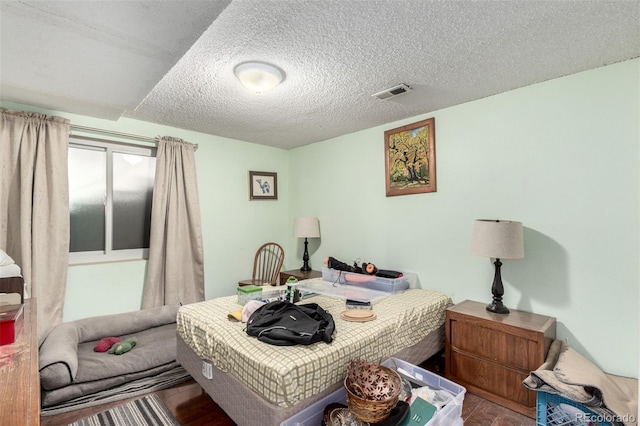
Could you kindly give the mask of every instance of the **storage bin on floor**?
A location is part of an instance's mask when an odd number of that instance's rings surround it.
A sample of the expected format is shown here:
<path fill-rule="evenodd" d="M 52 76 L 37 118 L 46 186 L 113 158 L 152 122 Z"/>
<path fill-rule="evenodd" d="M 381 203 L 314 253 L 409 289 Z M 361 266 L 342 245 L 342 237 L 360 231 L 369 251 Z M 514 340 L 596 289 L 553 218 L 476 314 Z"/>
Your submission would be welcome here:
<path fill-rule="evenodd" d="M 421 426 L 462 426 L 463 422 L 461 416 L 464 397 L 466 389 L 446 379 L 410 363 L 393 357 L 386 360 L 381 364 L 396 370 L 400 368 L 413 377 L 413 381 L 420 385 L 427 385 L 433 388 L 444 390 L 451 394 L 453 400 L 436 413 L 431 419 Z M 348 404 L 344 387 L 343 387 L 282 422 L 280 426 L 317 426 L 321 425 L 324 409 L 330 403 Z"/>

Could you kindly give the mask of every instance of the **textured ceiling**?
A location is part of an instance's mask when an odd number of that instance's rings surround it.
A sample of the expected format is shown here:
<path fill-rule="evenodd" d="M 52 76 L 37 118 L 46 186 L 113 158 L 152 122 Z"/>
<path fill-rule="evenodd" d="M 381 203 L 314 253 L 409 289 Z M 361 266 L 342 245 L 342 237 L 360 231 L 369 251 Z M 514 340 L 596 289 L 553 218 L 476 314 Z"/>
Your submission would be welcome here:
<path fill-rule="evenodd" d="M 472 1 L 260 0 L 219 1 L 0 1 L 0 99 L 113 120 L 123 116 L 286 149 L 422 114 L 535 83 L 640 56 L 640 1 L 561 1 L 507 1 L 485 0 Z M 233 67 L 249 59 L 275 63 L 287 76 L 282 84 L 259 97 L 243 88 L 234 76 Z M 410 85 L 412 92 L 382 101 L 370 95 L 400 83 Z"/>

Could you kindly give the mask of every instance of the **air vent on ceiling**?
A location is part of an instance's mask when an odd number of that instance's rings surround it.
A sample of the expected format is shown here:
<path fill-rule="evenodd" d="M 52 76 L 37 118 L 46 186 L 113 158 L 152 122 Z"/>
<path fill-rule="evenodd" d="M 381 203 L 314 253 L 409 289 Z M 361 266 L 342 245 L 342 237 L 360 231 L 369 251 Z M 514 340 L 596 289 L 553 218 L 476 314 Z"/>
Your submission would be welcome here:
<path fill-rule="evenodd" d="M 382 100 L 401 95 L 406 93 L 412 89 L 406 84 L 400 84 L 393 87 L 384 90 L 374 94 L 371 96 Z"/>

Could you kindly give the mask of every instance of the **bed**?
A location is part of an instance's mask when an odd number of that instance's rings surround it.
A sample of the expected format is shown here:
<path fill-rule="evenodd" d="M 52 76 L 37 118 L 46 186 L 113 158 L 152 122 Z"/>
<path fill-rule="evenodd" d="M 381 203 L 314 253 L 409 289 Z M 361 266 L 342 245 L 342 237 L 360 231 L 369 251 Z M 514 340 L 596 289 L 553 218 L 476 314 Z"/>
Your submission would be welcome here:
<path fill-rule="evenodd" d="M 0 304 L 20 304 L 24 303 L 25 294 L 24 281 L 21 273 L 21 269 L 7 253 L 0 249 Z"/>
<path fill-rule="evenodd" d="M 377 319 L 370 322 L 349 322 L 340 318 L 340 314 L 345 308 L 345 300 L 325 295 L 317 295 L 300 303 L 316 303 L 332 314 L 336 327 L 332 344 L 319 342 L 309 346 L 298 345 L 286 347 L 269 345 L 247 335 L 243 323 L 228 321 L 227 314 L 238 309 L 236 296 L 223 297 L 183 306 L 177 311 L 177 360 L 225 412 L 239 425 L 276 425 L 341 387 L 349 362 L 353 359 L 360 358 L 379 363 L 390 355 L 418 365 L 443 348 L 445 311 L 452 303 L 451 299 L 441 292 L 421 289 L 410 289 L 372 302 Z"/>

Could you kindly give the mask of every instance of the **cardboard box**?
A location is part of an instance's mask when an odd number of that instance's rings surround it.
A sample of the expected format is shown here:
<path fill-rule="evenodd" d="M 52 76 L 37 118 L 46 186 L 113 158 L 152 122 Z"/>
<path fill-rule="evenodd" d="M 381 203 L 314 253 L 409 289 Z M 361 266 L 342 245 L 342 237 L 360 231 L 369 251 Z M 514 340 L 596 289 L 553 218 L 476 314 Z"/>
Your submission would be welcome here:
<path fill-rule="evenodd" d="M 0 305 L 0 345 L 2 345 L 14 343 L 21 329 L 23 321 L 23 316 L 24 304 L 20 304 L 18 305 Z"/>

